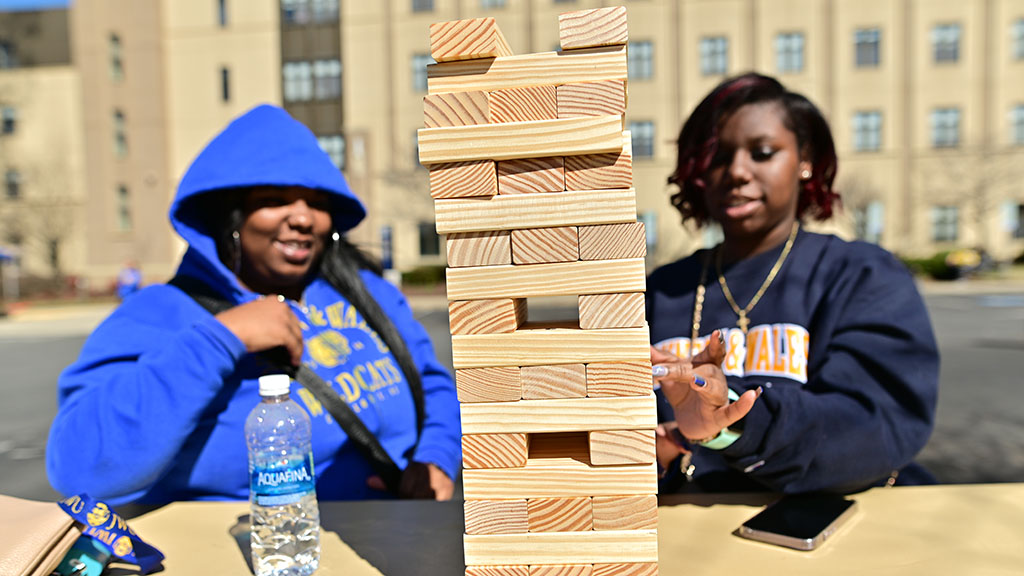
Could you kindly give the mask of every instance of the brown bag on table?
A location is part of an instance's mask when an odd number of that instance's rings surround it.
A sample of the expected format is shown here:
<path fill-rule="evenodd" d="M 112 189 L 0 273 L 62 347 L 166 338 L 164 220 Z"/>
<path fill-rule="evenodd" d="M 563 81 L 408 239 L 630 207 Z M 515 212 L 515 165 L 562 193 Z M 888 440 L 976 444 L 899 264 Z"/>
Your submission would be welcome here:
<path fill-rule="evenodd" d="M 74 520 L 54 502 L 33 501 L 0 495 L 0 574 L 7 576 L 48 576 L 53 572 L 81 534 L 81 530 Z"/>

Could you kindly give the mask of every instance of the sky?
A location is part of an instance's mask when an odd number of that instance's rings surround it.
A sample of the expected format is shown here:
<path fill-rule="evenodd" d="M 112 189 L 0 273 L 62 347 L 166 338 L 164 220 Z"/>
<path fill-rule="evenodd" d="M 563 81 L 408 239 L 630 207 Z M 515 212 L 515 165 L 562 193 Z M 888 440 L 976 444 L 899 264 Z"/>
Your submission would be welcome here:
<path fill-rule="evenodd" d="M 70 0 L 0 0 L 0 12 L 5 11 L 19 11 L 40 9 L 47 8 L 54 8 L 67 7 Z"/>

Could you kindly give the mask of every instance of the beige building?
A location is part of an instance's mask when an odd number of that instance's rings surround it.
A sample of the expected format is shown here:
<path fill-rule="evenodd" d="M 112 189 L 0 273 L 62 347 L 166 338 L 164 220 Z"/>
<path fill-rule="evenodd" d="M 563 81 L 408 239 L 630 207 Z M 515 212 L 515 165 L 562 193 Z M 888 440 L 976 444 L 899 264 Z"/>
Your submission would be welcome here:
<path fill-rule="evenodd" d="M 139 259 L 149 280 L 160 280 L 171 274 L 182 249 L 165 217 L 176 183 L 197 151 L 229 119 L 261 101 L 281 104 L 311 128 L 369 208 L 370 216 L 352 235 L 399 270 L 444 263 L 443 241 L 433 233 L 432 203 L 427 192 L 427 173 L 416 161 L 415 132 L 421 126 L 426 66 L 429 62 L 428 27 L 432 22 L 482 16 L 495 16 L 515 53 L 542 52 L 558 48 L 557 15 L 565 11 L 619 4 L 628 7 L 630 36 L 629 127 L 632 133 L 639 217 L 647 223 L 652 266 L 680 257 L 716 235 L 682 227 L 667 199 L 673 190 L 665 183 L 675 160 L 674 140 L 688 112 L 721 79 L 750 69 L 770 74 L 817 102 L 831 121 L 840 158 L 839 188 L 847 209 L 825 229 L 874 241 L 900 254 L 923 256 L 951 247 L 983 246 L 999 259 L 1013 258 L 1024 248 L 1024 0 L 380 0 L 357 2 L 334 0 L 77 0 L 70 9 L 71 65 L 0 70 L 0 91 L 27 85 L 23 77 L 47 72 L 69 87 L 18 105 L 18 124 L 51 125 L 68 137 L 63 162 L 74 183 L 66 191 L 80 201 L 64 252 L 68 271 L 101 282 L 110 280 L 126 259 Z M 14 140 L 0 135 L 4 166 L 14 160 Z M 0 65 L 10 34 L 2 25 L 13 15 L 0 13 Z"/>

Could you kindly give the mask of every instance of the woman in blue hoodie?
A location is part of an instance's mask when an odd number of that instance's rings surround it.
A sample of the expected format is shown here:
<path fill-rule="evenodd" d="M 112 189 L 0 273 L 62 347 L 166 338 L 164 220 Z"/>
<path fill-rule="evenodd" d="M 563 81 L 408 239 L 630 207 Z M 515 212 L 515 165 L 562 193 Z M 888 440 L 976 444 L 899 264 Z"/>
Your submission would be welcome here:
<path fill-rule="evenodd" d="M 83 493 L 115 503 L 161 503 L 178 500 L 247 498 L 249 482 L 243 425 L 249 411 L 259 402 L 257 378 L 267 372 L 280 371 L 259 354 L 277 349 L 293 365 L 303 364 L 332 386 L 402 470 L 398 496 L 450 499 L 461 457 L 458 403 L 451 377 L 435 357 L 431 343 L 398 290 L 381 278 L 379 268 L 341 236 L 365 216 L 364 208 L 308 129 L 277 107 L 263 105 L 236 119 L 206 146 L 183 177 L 169 215 L 174 228 L 189 245 L 176 275 L 187 282 L 149 286 L 120 306 L 87 340 L 77 361 L 63 372 L 58 385 L 58 410 L 47 445 L 47 470 L 52 485 L 63 494 Z M 383 483 L 343 430 L 311 393 L 293 382 L 293 395 L 311 415 L 318 498 L 325 500 L 387 497 Z M 176 285 L 198 285 L 234 307 L 214 315 Z"/>

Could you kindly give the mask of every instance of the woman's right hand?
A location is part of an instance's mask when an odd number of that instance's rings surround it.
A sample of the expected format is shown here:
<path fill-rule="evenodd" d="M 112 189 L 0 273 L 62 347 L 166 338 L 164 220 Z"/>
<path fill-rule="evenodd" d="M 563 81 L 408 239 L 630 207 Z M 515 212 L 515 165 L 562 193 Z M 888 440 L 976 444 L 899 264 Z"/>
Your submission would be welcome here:
<path fill-rule="evenodd" d="M 243 304 L 217 314 L 215 318 L 244 343 L 248 352 L 254 353 L 282 346 L 288 351 L 292 364 L 296 366 L 300 364 L 304 347 L 301 327 L 297 318 L 287 303 L 275 297 L 267 297 Z"/>

